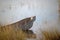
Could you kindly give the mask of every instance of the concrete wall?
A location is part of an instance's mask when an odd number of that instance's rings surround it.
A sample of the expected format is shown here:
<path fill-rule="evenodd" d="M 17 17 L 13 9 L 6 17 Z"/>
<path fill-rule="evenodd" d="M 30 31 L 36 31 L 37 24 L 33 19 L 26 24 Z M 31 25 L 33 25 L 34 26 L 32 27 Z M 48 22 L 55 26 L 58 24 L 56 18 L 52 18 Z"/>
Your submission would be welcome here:
<path fill-rule="evenodd" d="M 0 0 L 0 25 L 5 25 L 10 24 L 23 19 L 31 16 L 36 16 L 36 20 L 32 28 L 31 29 L 35 32 L 40 32 L 36 30 L 39 30 L 44 29 L 42 30 L 53 29 L 55 27 L 59 28 L 58 25 L 58 1 L 56 0 Z"/>

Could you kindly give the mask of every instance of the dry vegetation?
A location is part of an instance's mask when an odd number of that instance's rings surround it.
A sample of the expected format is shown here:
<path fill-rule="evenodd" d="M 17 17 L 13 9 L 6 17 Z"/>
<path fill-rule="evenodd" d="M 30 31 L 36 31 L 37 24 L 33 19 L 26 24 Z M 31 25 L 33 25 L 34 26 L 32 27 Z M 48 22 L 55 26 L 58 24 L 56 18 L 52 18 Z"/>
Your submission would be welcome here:
<path fill-rule="evenodd" d="M 43 36 L 43 40 L 60 40 L 60 33 L 59 33 L 55 30 L 54 32 L 46 31 L 42 31 Z"/>
<path fill-rule="evenodd" d="M 34 34 L 29 34 L 16 27 L 13 25 L 10 25 L 6 26 L 2 26 L 4 27 L 0 26 L 0 40 L 26 40 L 26 38 L 36 38 L 36 35 Z"/>
<path fill-rule="evenodd" d="M 18 29 L 18 30 L 14 28 L 9 26 L 10 27 L 6 26 L 3 26 L 5 27 L 0 27 L 0 40 L 25 40 L 26 36 L 26 35 L 23 31 Z"/>

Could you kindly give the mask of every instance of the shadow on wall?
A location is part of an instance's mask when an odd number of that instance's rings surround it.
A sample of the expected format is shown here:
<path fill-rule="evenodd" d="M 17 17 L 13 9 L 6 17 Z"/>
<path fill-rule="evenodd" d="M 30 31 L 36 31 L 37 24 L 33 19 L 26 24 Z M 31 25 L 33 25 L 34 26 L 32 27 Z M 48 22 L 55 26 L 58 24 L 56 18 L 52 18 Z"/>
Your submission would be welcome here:
<path fill-rule="evenodd" d="M 35 20 L 36 20 L 36 16 L 31 16 L 33 17 L 29 17 L 19 21 L 8 25 L 4 25 L 7 26 L 13 26 L 17 28 L 19 28 L 23 30 L 28 30 L 32 27 Z"/>
<path fill-rule="evenodd" d="M 36 20 L 36 16 L 32 16 L 34 17 L 30 17 L 17 22 L 9 25 L 3 26 L 0 27 L 0 40 L 25 40 L 27 38 L 36 38 L 36 36 L 33 32 L 32 30 L 28 30 L 33 26 L 33 22 Z"/>

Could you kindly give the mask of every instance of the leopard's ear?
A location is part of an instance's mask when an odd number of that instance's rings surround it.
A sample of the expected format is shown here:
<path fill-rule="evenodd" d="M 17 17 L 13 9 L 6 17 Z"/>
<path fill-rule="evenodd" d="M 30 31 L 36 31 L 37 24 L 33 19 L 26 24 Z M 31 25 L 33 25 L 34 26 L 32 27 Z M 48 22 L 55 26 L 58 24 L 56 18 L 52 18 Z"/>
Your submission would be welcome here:
<path fill-rule="evenodd" d="M 31 17 L 31 21 L 33 18 L 34 17 Z"/>
<path fill-rule="evenodd" d="M 36 19 L 36 16 L 32 16 L 30 19 L 33 21 L 37 20 Z"/>

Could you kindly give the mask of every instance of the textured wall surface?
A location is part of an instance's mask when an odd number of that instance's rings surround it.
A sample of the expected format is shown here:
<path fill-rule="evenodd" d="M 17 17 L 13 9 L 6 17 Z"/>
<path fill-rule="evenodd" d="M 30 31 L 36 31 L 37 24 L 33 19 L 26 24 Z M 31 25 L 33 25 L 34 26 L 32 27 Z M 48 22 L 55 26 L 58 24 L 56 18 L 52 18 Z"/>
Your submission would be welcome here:
<path fill-rule="evenodd" d="M 56 28 L 59 28 L 58 23 L 58 17 L 59 19 L 58 10 L 58 1 L 56 0 L 0 0 L 0 25 L 5 25 L 10 24 L 23 19 L 28 17 L 35 16 L 36 16 L 36 20 L 32 28 L 31 28 L 34 32 L 38 33 L 39 31 L 36 30 L 42 30 L 40 29 L 44 30 L 48 30 L 47 29 L 53 30 L 56 26 Z"/>

